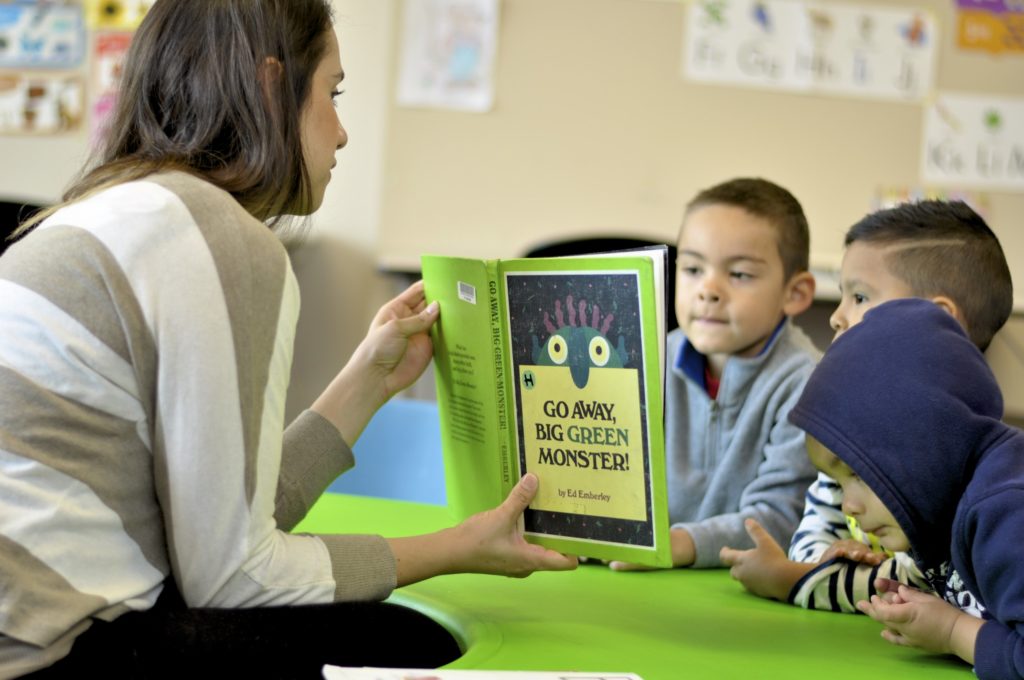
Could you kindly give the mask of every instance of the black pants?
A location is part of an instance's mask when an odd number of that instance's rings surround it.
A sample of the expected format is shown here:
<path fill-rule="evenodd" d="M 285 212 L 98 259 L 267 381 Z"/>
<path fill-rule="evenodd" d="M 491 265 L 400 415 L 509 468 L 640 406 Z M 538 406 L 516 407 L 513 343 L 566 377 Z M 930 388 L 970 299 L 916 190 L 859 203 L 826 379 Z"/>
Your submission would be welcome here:
<path fill-rule="evenodd" d="M 153 608 L 143 612 L 130 612 L 109 623 L 97 621 L 76 640 L 69 655 L 54 665 L 25 677 L 40 679 L 79 677 L 123 678 L 184 678 L 192 680 L 217 674 L 258 678 L 322 678 L 323 664 L 417 668 L 434 668 L 455 660 L 461 653 L 453 637 L 438 623 L 414 610 L 391 604 L 376 602 L 237 609 L 188 609 L 172 585 L 168 585 Z"/>

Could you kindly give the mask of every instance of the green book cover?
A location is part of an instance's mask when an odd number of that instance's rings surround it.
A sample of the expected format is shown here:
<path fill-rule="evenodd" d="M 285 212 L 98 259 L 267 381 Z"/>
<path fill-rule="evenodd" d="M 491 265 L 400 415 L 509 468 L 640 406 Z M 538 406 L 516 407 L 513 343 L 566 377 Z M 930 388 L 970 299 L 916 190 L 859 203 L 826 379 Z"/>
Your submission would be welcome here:
<path fill-rule="evenodd" d="M 441 316 L 433 331 L 435 371 L 449 504 L 460 518 L 498 505 L 527 470 L 540 479 L 539 492 L 523 517 L 527 540 L 570 554 L 656 566 L 671 566 L 666 495 L 663 412 L 666 252 L 664 247 L 579 257 L 496 260 L 479 260 L 428 255 L 421 258 L 427 300 L 440 302 Z"/>

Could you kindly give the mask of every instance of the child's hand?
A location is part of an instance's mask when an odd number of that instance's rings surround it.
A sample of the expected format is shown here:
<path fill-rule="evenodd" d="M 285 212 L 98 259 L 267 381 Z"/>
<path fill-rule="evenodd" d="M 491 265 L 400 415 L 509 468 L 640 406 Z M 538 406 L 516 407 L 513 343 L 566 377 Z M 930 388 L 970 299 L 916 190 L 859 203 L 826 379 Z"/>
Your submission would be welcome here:
<path fill-rule="evenodd" d="M 695 562 L 695 546 L 689 532 L 681 528 L 673 528 L 670 532 L 671 553 L 674 567 L 689 566 Z M 613 571 L 636 571 L 657 569 L 653 567 L 618 561 L 612 561 L 608 564 Z"/>
<path fill-rule="evenodd" d="M 878 595 L 885 602 L 899 604 L 905 602 L 899 595 L 899 588 L 902 584 L 897 580 L 881 577 L 879 577 L 874 580 L 875 589 Z"/>
<path fill-rule="evenodd" d="M 756 520 L 746 519 L 745 528 L 756 546 L 752 549 L 743 551 L 724 546 L 720 552 L 720 558 L 724 565 L 730 567 L 730 574 L 733 579 L 740 581 L 747 590 L 758 596 L 785 601 L 792 589 L 802 575 L 813 569 L 815 565 L 789 561 L 785 552 L 772 537 Z"/>
<path fill-rule="evenodd" d="M 825 562 L 832 559 L 841 558 L 860 563 L 876 566 L 888 558 L 884 553 L 872 551 L 870 547 L 859 541 L 851 539 L 843 539 L 835 542 L 823 553 L 820 561 Z"/>
<path fill-rule="evenodd" d="M 452 548 L 455 554 L 460 556 L 455 566 L 455 571 L 493 574 L 517 577 L 524 577 L 537 570 L 574 570 L 578 563 L 576 557 L 564 555 L 528 542 L 524 539 L 521 521 L 522 513 L 535 496 L 539 483 L 535 475 L 527 474 L 522 478 L 503 503 L 496 508 L 473 515 L 453 529 L 455 542 Z"/>
<path fill-rule="evenodd" d="M 901 584 L 895 593 L 878 587 L 876 582 L 876 588 L 885 592 L 885 596 L 873 595 L 869 601 L 857 602 L 858 609 L 885 626 L 882 635 L 888 642 L 899 645 L 918 647 L 934 653 L 953 653 L 969 663 L 974 663 L 974 647 L 978 633 L 983 621 L 961 611 L 938 597 Z"/>

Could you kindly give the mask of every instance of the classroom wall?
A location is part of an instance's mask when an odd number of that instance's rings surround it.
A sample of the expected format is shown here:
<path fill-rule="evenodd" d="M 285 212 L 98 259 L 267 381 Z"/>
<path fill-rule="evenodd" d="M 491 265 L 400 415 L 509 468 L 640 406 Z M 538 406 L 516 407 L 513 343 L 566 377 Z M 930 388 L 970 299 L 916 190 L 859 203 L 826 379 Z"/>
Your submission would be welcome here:
<path fill-rule="evenodd" d="M 685 202 L 698 190 L 735 175 L 765 176 L 791 189 L 804 205 L 812 231 L 812 264 L 819 272 L 820 307 L 830 307 L 837 292 L 831 272 L 841 261 L 843 232 L 871 209 L 881 187 L 917 187 L 923 115 L 921 104 L 739 88 L 690 82 L 681 76 L 686 2 L 649 0 L 502 0 L 494 110 L 481 114 L 397 107 L 392 99 L 389 117 L 378 251 L 382 267 L 415 271 L 420 253 L 433 252 L 481 257 L 514 257 L 543 241 L 587 234 L 622 234 L 674 240 Z M 1024 57 L 962 51 L 954 48 L 955 2 L 948 0 L 863 0 L 853 4 L 923 9 L 932 13 L 940 28 L 936 89 L 1024 97 Z M 987 192 L 987 219 L 1002 241 L 1017 288 L 1017 309 L 1024 312 L 1024 193 Z M 988 355 L 1007 394 L 1007 412 L 1024 418 L 1024 324 L 1016 318 L 995 341 Z M 828 318 L 827 310 L 819 309 L 815 323 Z"/>
<path fill-rule="evenodd" d="M 516 255 L 535 242 L 582 233 L 625 233 L 673 239 L 685 200 L 698 189 L 735 174 L 761 174 L 787 185 L 802 199 L 811 222 L 815 265 L 830 267 L 839 262 L 842 231 L 869 208 L 879 185 L 917 185 L 920 115 L 919 105 L 697 85 L 680 77 L 685 4 L 671 0 L 502 0 L 494 111 L 482 115 L 395 107 L 394 96 L 402 2 L 398 0 L 334 0 L 342 59 L 347 75 L 338 109 L 350 136 L 320 211 L 313 219 L 304 245 L 292 246 L 292 257 L 304 296 L 288 415 L 294 415 L 320 391 L 361 338 L 374 310 L 396 289 L 396 281 L 380 269 L 414 269 L 422 251 L 492 257 Z M 49 137 L 0 137 L 0 195 L 40 203 L 55 202 L 89 152 L 86 132 Z M 920 7 L 933 11 L 943 28 L 937 74 L 939 88 L 1024 97 L 1024 58 L 961 53 L 952 48 L 952 0 L 863 0 L 863 4 Z M 1007 396 L 1008 412 L 1024 417 L 1024 318 L 1014 318 L 988 354 Z M 1024 232 L 1016 226 L 1024 211 L 1024 194 L 990 193 L 990 221 L 1004 243 L 1019 290 L 1024 282 Z"/>
<path fill-rule="evenodd" d="M 383 261 L 398 267 L 414 264 L 419 253 L 432 250 L 471 256 L 514 256 L 543 240 L 597 231 L 674 239 L 685 202 L 699 189 L 736 175 L 763 175 L 790 188 L 803 203 L 811 223 L 814 263 L 828 267 L 839 263 L 844 230 L 871 208 L 879 186 L 918 186 L 922 107 L 914 103 L 802 94 L 694 83 L 681 77 L 686 2 L 640 0 L 503 0 L 495 79 L 497 95 L 493 111 L 483 114 L 391 107 L 379 250 Z M 937 87 L 941 89 L 1024 96 L 1024 59 L 954 50 L 955 3 L 950 0 L 865 0 L 856 4 L 929 9 L 941 26 Z M 1024 209 L 1024 194 L 990 193 L 990 220 L 1013 258 L 1014 280 L 1024 282 L 1024 231 L 1017 226 Z"/>

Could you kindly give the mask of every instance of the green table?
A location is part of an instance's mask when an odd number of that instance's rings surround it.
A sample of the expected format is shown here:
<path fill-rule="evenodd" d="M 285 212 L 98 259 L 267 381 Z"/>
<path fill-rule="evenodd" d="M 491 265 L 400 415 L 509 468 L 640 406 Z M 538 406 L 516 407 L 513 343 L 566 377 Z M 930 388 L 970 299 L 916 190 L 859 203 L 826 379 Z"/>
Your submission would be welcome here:
<path fill-rule="evenodd" d="M 644 680 L 813 678 L 823 680 L 863 680 L 870 676 L 898 680 L 955 678 L 965 680 L 974 677 L 969 666 L 955 658 L 929 655 L 916 650 L 889 645 L 880 636 L 880 626 L 865 616 L 805 610 L 751 596 L 723 570 L 668 570 L 653 572 L 614 572 L 601 565 L 589 564 L 569 573 L 537 573 L 523 580 L 481 575 L 443 576 L 397 590 L 390 600 L 420 610 L 446 626 L 460 641 L 466 653 L 450 669 L 623 671 L 638 673 Z M 296 531 L 335 533 L 379 533 L 388 537 L 431 531 L 453 523 L 445 507 L 366 497 L 325 494 Z"/>

